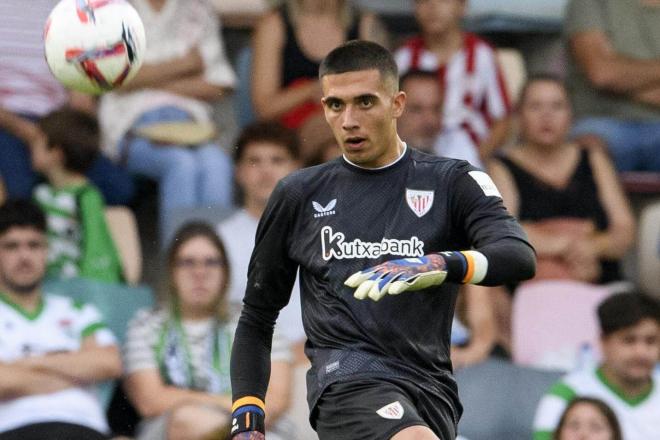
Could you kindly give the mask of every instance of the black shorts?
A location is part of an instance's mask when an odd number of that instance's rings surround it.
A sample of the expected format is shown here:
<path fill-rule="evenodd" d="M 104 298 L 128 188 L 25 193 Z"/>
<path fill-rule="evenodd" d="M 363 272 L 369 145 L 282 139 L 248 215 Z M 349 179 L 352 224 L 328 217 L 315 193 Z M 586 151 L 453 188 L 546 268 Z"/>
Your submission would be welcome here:
<path fill-rule="evenodd" d="M 458 421 L 451 406 L 440 396 L 417 387 L 407 381 L 394 378 L 383 379 L 375 378 L 332 383 L 324 390 L 312 414 L 312 422 L 321 440 L 386 440 L 407 427 L 420 425 L 428 427 L 442 440 L 454 440 L 456 436 L 456 425 Z"/>
<path fill-rule="evenodd" d="M 108 436 L 87 427 L 70 423 L 58 422 L 45 422 L 28 425 L 8 431 L 0 433 L 0 440 L 43 440 L 47 439 L 52 440 L 101 440 L 108 439 Z"/>

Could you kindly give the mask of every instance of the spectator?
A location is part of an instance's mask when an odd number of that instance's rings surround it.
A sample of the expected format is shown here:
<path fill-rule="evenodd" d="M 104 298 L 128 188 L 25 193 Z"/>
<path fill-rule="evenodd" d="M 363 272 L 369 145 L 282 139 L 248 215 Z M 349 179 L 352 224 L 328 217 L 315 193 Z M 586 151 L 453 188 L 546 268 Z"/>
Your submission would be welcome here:
<path fill-rule="evenodd" d="M 103 199 L 97 188 L 84 176 L 99 152 L 99 131 L 96 119 L 82 112 L 67 108 L 48 113 L 37 124 L 44 136 L 32 144 L 32 167 L 45 176 L 47 182 L 36 187 L 33 197 L 47 216 L 49 244 L 48 276 L 59 278 L 85 277 L 107 282 L 122 282 L 122 266 L 104 216 L 105 206 Z"/>
<path fill-rule="evenodd" d="M 502 74 L 498 65 L 494 49 L 480 38 L 461 29 L 461 20 L 464 14 L 466 0 L 414 0 L 414 13 L 422 35 L 410 39 L 395 54 L 400 73 L 404 74 L 412 69 L 436 71 L 444 94 L 444 110 L 442 136 L 438 141 L 439 149 L 450 148 L 452 156 L 470 161 L 473 165 L 482 167 L 485 160 L 504 143 L 508 135 L 510 105 Z"/>
<path fill-rule="evenodd" d="M 653 0 L 620 1 L 616 0 L 571 0 L 566 8 L 564 31 L 568 45 L 569 59 L 568 83 L 577 119 L 573 134 L 578 136 L 597 135 L 607 142 L 618 171 L 645 170 L 660 171 L 660 44 L 660 2 Z"/>
<path fill-rule="evenodd" d="M 520 99 L 520 122 L 521 142 L 519 148 L 511 149 L 492 162 L 490 169 L 493 180 L 502 193 L 505 204 L 510 212 L 520 220 L 537 252 L 537 278 L 569 278 L 589 282 L 610 282 L 622 279 L 618 262 L 632 246 L 634 237 L 634 218 L 615 171 L 607 155 L 599 148 L 585 148 L 566 139 L 570 129 L 571 111 L 565 87 L 560 80 L 550 76 L 531 77 L 523 90 Z"/>
<path fill-rule="evenodd" d="M 234 313 L 239 314 L 246 288 L 248 267 L 259 220 L 265 208 L 270 195 L 279 180 L 298 168 L 298 140 L 294 131 L 286 128 L 275 122 L 257 122 L 246 127 L 238 138 L 235 152 L 236 178 L 242 198 L 241 208 L 230 217 L 218 225 L 218 233 L 226 245 L 228 258 L 231 264 L 232 270 L 228 299 Z M 278 327 L 291 342 L 296 343 L 297 353 L 302 360 L 302 348 L 305 338 L 301 316 L 299 292 L 297 284 L 289 305 L 281 312 L 277 322 Z"/>
<path fill-rule="evenodd" d="M 451 356 L 452 366 L 455 370 L 479 363 L 487 359 L 495 348 L 497 340 L 497 326 L 492 298 L 491 288 L 475 285 L 463 285 L 457 304 L 457 312 L 453 319 L 451 341 Z"/>
<path fill-rule="evenodd" d="M 57 4 L 57 0 L 35 0 L 30 3 L 30 8 L 26 8 L 24 2 L 19 0 L 4 0 L 0 4 L 0 53 L 0 81 L 2 88 L 0 95 L 0 176 L 4 179 L 8 196 L 12 198 L 29 198 L 39 178 L 31 167 L 28 146 L 41 135 L 35 122 L 38 118 L 67 103 L 72 106 L 91 113 L 95 113 L 95 102 L 90 96 L 66 91 L 51 74 L 45 61 L 43 49 L 43 27 L 52 8 Z M 88 176 L 100 189 L 109 204 L 128 204 L 134 195 L 134 186 L 131 176 L 104 156 L 99 155 L 88 172 Z"/>
<path fill-rule="evenodd" d="M 553 436 L 553 440 L 622 440 L 622 436 L 618 420 L 611 408 L 602 400 L 588 397 L 580 397 L 572 400 L 565 409 Z"/>
<path fill-rule="evenodd" d="M 159 309 L 139 311 L 129 326 L 125 351 L 126 370 L 125 391 L 143 419 L 138 428 L 138 439 L 199 440 L 230 425 L 231 387 L 229 373 L 229 359 L 237 316 L 232 316 L 227 308 L 226 295 L 231 273 L 223 244 L 210 226 L 199 223 L 189 223 L 180 228 L 171 243 L 167 256 L 167 290 Z M 271 387 L 267 396 L 270 409 L 269 427 L 274 431 L 270 438 L 289 438 L 278 424 L 286 422 L 278 417 L 287 409 L 290 384 L 290 354 L 287 344 L 274 340 L 271 373 Z"/>
<path fill-rule="evenodd" d="M 108 428 L 103 410 L 93 390 L 93 384 L 119 376 L 121 369 L 120 358 L 111 333 L 102 323 L 99 312 L 91 305 L 79 304 L 68 298 L 52 295 L 44 295 L 41 284 L 45 273 L 47 255 L 46 222 L 39 208 L 27 201 L 9 201 L 0 208 L 0 302 L 0 321 L 2 325 L 0 336 L 0 437 L 4 440 L 30 440 L 50 438 L 73 440 L 107 439 Z"/>
<path fill-rule="evenodd" d="M 167 212 L 177 208 L 190 208 L 202 205 L 230 205 L 232 194 L 231 160 L 218 145 L 208 140 L 178 139 L 183 131 L 178 130 L 176 138 L 166 136 L 155 141 L 140 133 L 145 127 L 165 122 L 188 122 L 194 138 L 211 123 L 212 111 L 210 104 L 234 86 L 235 75 L 225 55 L 218 18 L 209 2 L 205 0 L 131 0 L 145 25 L 147 45 L 144 64 L 134 79 L 118 91 L 106 94 L 101 100 L 99 113 L 104 139 L 104 151 L 116 160 L 124 162 L 130 172 L 156 179 L 159 185 L 159 217 L 161 232 L 166 230 Z"/>
<path fill-rule="evenodd" d="M 623 436 L 626 440 L 648 440 L 656 437 L 660 430 L 660 420 L 658 416 L 660 409 L 660 374 L 653 371 L 660 355 L 660 304 L 654 299 L 639 293 L 622 293 L 608 297 L 598 306 L 598 315 L 601 333 L 602 362 L 599 366 L 586 368 L 569 374 L 553 385 L 540 402 L 534 421 L 534 440 L 550 439 L 566 406 L 574 397 L 587 396 L 601 399 L 612 408 L 620 423 Z"/>
<path fill-rule="evenodd" d="M 425 152 L 433 154 L 437 138 L 442 128 L 442 103 L 443 93 L 441 85 L 435 72 L 416 70 L 412 69 L 400 78 L 400 89 L 406 93 L 406 106 L 403 113 L 399 119 L 397 125 L 400 137 L 410 146 Z"/>
<path fill-rule="evenodd" d="M 260 119 L 280 120 L 286 127 L 300 130 L 301 146 L 301 156 L 304 162 L 315 156 L 322 144 L 333 138 L 324 118 L 320 102 L 321 92 L 318 80 L 318 70 L 320 62 L 329 51 L 344 42 L 354 39 L 367 39 L 385 44 L 387 39 L 384 28 L 373 14 L 356 9 L 349 0 L 285 0 L 281 6 L 265 15 L 256 25 L 253 41 L 252 93 L 255 112 Z"/>

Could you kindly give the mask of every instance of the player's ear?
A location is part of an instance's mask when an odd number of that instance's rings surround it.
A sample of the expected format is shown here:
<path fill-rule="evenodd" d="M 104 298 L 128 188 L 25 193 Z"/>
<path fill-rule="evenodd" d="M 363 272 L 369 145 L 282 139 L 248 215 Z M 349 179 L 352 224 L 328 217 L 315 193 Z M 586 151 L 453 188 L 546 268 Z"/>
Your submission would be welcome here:
<path fill-rule="evenodd" d="M 393 116 L 395 118 L 399 118 L 402 114 L 405 108 L 406 100 L 406 93 L 402 91 L 398 91 L 394 94 L 392 102 Z"/>

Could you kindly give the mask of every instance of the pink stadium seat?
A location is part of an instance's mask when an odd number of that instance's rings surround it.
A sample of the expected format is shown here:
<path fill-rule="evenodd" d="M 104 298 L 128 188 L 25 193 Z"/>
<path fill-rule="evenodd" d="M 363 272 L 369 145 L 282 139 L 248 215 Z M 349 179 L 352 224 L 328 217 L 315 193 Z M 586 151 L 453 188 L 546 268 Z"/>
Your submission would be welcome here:
<path fill-rule="evenodd" d="M 599 358 L 599 334 L 596 311 L 597 305 L 612 292 L 607 287 L 588 284 L 570 280 L 529 281 L 518 288 L 514 297 L 512 317 L 512 353 L 514 362 L 520 365 L 531 366 L 539 368 L 570 370 L 579 366 L 583 362 L 589 362 Z"/>

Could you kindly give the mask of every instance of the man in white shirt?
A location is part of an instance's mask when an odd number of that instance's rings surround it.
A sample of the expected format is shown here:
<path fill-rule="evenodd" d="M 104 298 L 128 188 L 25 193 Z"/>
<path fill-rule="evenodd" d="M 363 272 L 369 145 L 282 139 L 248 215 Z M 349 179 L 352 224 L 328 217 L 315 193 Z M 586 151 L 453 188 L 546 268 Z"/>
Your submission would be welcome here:
<path fill-rule="evenodd" d="M 540 402 L 534 421 L 534 440 L 553 439 L 553 433 L 565 408 L 572 399 L 579 396 L 593 397 L 603 400 L 616 413 L 625 440 L 646 440 L 657 437 L 660 432 L 660 374 L 654 370 L 660 355 L 660 304 L 653 298 L 637 293 L 624 293 L 611 296 L 602 302 L 598 309 L 601 332 L 601 341 L 603 360 L 599 366 L 572 372 L 553 385 Z"/>
<path fill-rule="evenodd" d="M 233 313 L 239 313 L 246 287 L 248 267 L 259 220 L 266 206 L 269 197 L 279 180 L 298 168 L 298 140 L 295 133 L 273 122 L 258 122 L 245 128 L 239 137 L 235 151 L 235 174 L 242 198 L 241 209 L 218 225 L 218 232 L 226 246 L 230 265 L 232 269 L 229 293 L 229 300 Z M 295 353 L 298 359 L 303 359 L 302 352 L 305 336 L 302 324 L 300 298 L 296 281 L 290 303 L 280 314 L 275 327 L 294 345 Z"/>
<path fill-rule="evenodd" d="M 70 440 L 85 440 L 106 439 L 109 430 L 104 413 L 92 386 L 98 382 L 118 377 L 121 373 L 121 362 L 114 337 L 104 325 L 96 308 L 64 297 L 43 294 L 41 287 L 46 268 L 47 254 L 46 221 L 39 208 L 27 201 L 9 201 L 0 207 L 0 329 L 0 440 L 59 438 Z"/>

